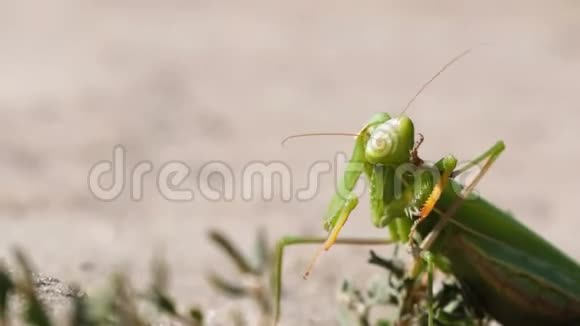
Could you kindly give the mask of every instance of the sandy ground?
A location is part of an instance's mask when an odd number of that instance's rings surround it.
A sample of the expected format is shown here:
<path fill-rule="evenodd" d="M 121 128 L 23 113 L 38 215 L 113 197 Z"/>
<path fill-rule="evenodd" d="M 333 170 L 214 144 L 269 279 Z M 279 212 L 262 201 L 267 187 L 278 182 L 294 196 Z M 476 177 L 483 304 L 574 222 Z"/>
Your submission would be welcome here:
<path fill-rule="evenodd" d="M 209 228 L 221 228 L 248 249 L 258 226 L 264 227 L 272 239 L 285 234 L 323 235 L 320 221 L 333 190 L 333 174 L 322 175 L 315 197 L 283 201 L 277 193 L 270 202 L 257 195 L 245 201 L 241 191 L 243 169 L 251 163 L 281 161 L 290 169 L 294 188 L 305 187 L 309 168 L 317 161 L 333 161 L 336 152 L 349 152 L 353 141 L 347 137 L 300 139 L 282 149 L 279 141 L 289 134 L 312 131 L 356 132 L 375 111 L 397 113 L 425 80 L 451 58 L 466 48 L 475 47 L 473 53 L 456 64 L 423 93 L 408 113 L 426 139 L 421 153 L 424 158 L 436 159 L 449 152 L 467 160 L 502 138 L 509 147 L 479 189 L 485 196 L 511 212 L 574 257 L 580 258 L 575 212 L 580 194 L 576 169 L 580 164 L 578 147 L 580 52 L 580 5 L 570 1 L 522 2 L 482 1 L 468 5 L 450 1 L 434 3 L 361 1 L 355 5 L 346 1 L 247 1 L 243 4 L 232 1 L 55 1 L 5 1 L 0 4 L 0 255 L 5 257 L 15 244 L 26 249 L 42 273 L 83 285 L 90 292 L 105 282 L 107 273 L 123 267 L 139 284 L 147 280 L 148 263 L 156 251 L 163 251 L 172 267 L 174 291 L 183 302 L 200 304 L 218 316 L 237 304 L 211 292 L 202 275 L 209 269 L 229 271 L 222 256 L 207 244 L 206 233 Z M 365 260 L 367 249 L 339 248 L 324 256 L 311 279 L 304 283 L 300 275 L 315 248 L 291 250 L 285 267 L 284 325 L 334 325 L 332 304 L 339 280 L 369 273 L 354 267 Z M 111 160 L 115 144 L 126 148 L 126 179 L 138 162 L 150 161 L 154 171 L 145 179 L 143 199 L 131 200 L 129 183 L 114 201 L 99 201 L 87 188 L 89 169 L 101 160 Z M 234 200 L 226 202 L 202 198 L 197 177 L 212 161 L 225 163 L 234 172 Z M 194 190 L 195 199 L 183 203 L 165 199 L 156 186 L 156 174 L 170 161 L 182 161 L 192 170 L 182 187 Z M 365 199 L 345 229 L 344 235 L 385 235 L 371 226 Z M 219 187 L 220 179 L 210 178 L 211 187 Z"/>

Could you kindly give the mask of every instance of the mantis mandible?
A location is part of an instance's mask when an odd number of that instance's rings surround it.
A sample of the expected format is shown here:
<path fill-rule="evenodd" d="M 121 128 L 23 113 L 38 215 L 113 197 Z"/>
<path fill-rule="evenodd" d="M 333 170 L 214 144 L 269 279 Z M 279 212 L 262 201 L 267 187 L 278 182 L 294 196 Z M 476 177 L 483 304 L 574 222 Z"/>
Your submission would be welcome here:
<path fill-rule="evenodd" d="M 453 275 L 467 294 L 490 316 L 505 325 L 580 325 L 580 265 L 508 213 L 480 197 L 470 198 L 470 193 L 506 147 L 501 140 L 465 166 L 457 167 L 457 159 L 451 155 L 445 156 L 433 164 L 427 164 L 418 156 L 418 148 L 423 138 L 416 142 L 413 121 L 403 114 L 413 98 L 402 113 L 395 117 L 382 113 L 374 115 L 356 136 L 354 149 L 346 169 L 324 217 L 324 227 L 329 233 L 325 239 L 292 237 L 282 239 L 278 244 L 275 265 L 275 322 L 279 320 L 282 258 L 285 245 L 323 242 L 321 251 L 330 249 L 335 243 L 372 244 L 404 242 L 409 244 L 416 262 L 409 272 L 411 276 L 427 269 L 431 281 L 434 267 Z M 371 221 L 377 228 L 388 228 L 390 239 L 341 239 L 337 237 L 359 201 L 353 191 L 358 179 L 364 175 L 370 186 Z M 470 185 L 462 186 L 453 179 L 476 165 L 482 166 Z M 455 61 L 467 53 L 466 51 L 444 66 L 434 77 Z M 414 97 L 418 94 L 435 78 L 431 78 Z M 433 317 L 429 315 L 429 324 L 433 326 Z"/>

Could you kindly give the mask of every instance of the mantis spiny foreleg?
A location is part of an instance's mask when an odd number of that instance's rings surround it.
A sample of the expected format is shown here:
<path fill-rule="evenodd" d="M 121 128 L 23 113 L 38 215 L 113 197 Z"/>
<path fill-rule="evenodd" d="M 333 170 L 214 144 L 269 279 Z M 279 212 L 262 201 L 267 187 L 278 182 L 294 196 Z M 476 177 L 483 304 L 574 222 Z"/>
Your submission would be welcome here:
<path fill-rule="evenodd" d="M 452 173 L 451 177 L 454 177 L 463 173 L 473 166 L 485 161 L 484 164 L 471 183 L 464 188 L 456 201 L 452 204 L 450 208 L 444 212 L 437 211 L 442 216 L 438 223 L 422 242 L 420 248 L 423 250 L 428 250 L 450 218 L 454 215 L 464 201 L 473 190 L 505 148 L 503 141 L 499 141 L 480 156 L 458 170 Z"/>

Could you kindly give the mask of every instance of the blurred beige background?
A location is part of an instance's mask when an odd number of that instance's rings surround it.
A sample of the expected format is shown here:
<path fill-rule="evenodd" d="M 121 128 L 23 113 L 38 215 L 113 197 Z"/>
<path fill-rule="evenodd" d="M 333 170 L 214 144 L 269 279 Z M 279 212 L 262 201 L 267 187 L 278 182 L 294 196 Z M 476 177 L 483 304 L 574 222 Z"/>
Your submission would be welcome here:
<path fill-rule="evenodd" d="M 307 201 L 253 201 L 211 202 L 199 197 L 189 203 L 168 202 L 155 191 L 155 180 L 151 175 L 144 186 L 145 198 L 138 202 L 130 200 L 127 189 L 116 201 L 103 202 L 93 198 L 87 187 L 88 170 L 97 162 L 111 159 L 114 145 L 121 144 L 127 149 L 128 166 L 145 159 L 152 162 L 156 171 L 168 160 L 181 160 L 193 169 L 184 186 L 195 187 L 195 176 L 205 163 L 220 159 L 238 172 L 251 161 L 282 161 L 290 166 L 297 184 L 304 185 L 308 167 L 318 160 L 331 160 L 337 151 L 350 151 L 353 141 L 347 137 L 300 139 L 282 148 L 279 141 L 289 134 L 312 131 L 356 132 L 374 112 L 385 111 L 397 114 L 422 83 L 446 62 L 466 48 L 475 47 L 474 52 L 453 66 L 420 96 L 408 113 L 426 139 L 420 154 L 430 160 L 451 152 L 463 160 L 473 157 L 501 138 L 509 147 L 478 189 L 488 198 L 507 209 L 576 259 L 580 258 L 577 217 L 579 152 L 577 143 L 580 118 L 580 5 L 573 1 L 517 2 L 494 1 L 464 2 L 374 1 L 245 1 L 9 1 L 0 3 L 0 255 L 5 258 L 14 244 L 26 248 L 40 271 L 67 281 L 78 282 L 91 292 L 107 280 L 105 275 L 122 267 L 140 284 L 148 279 L 148 263 L 156 251 L 164 252 L 172 267 L 174 292 L 186 303 L 199 303 L 217 318 L 231 308 L 248 303 L 230 302 L 210 291 L 202 276 L 209 269 L 228 270 L 223 258 L 205 240 L 208 228 L 221 228 L 249 250 L 257 227 L 264 226 L 273 240 L 284 234 L 323 234 L 320 221 L 334 188 L 330 175 L 322 178 L 317 197 Z M 315 248 L 306 247 L 290 251 L 285 269 L 284 325 L 334 324 L 332 303 L 339 280 L 365 275 L 374 269 L 351 269 L 366 260 L 368 248 L 336 248 L 322 258 L 309 282 L 302 281 L 301 274 Z M 367 203 L 364 199 L 342 233 L 353 235 L 385 235 L 370 226 Z"/>

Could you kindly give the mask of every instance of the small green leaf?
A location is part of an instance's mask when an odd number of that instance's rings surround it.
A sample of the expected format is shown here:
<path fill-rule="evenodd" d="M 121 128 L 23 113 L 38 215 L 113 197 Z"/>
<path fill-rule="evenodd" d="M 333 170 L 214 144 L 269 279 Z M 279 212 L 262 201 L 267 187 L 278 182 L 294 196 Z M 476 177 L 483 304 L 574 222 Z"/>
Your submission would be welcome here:
<path fill-rule="evenodd" d="M 202 324 L 204 319 L 202 311 L 198 307 L 194 307 L 189 310 L 189 314 L 192 319 L 200 325 Z"/>
<path fill-rule="evenodd" d="M 158 289 L 152 289 L 152 293 L 151 298 L 153 303 L 159 310 L 172 316 L 177 316 L 178 314 L 176 308 L 175 303 L 172 298 L 171 298 L 166 294 L 162 292 Z"/>
<path fill-rule="evenodd" d="M 113 279 L 113 283 L 115 294 L 114 312 L 118 317 L 121 325 L 126 325 L 137 326 L 146 325 L 141 319 L 138 313 L 135 300 L 129 280 L 122 274 L 116 274 Z"/>
<path fill-rule="evenodd" d="M 18 264 L 22 272 L 22 280 L 18 282 L 17 287 L 23 296 L 26 303 L 26 307 L 23 312 L 24 314 L 24 318 L 29 324 L 39 326 L 51 326 L 52 323 L 48 314 L 43 304 L 36 294 L 36 284 L 34 279 L 32 267 L 24 253 L 19 249 L 15 249 L 14 254 Z"/>
<path fill-rule="evenodd" d="M 241 273 L 251 273 L 256 274 L 255 270 L 251 266 L 248 261 L 226 236 L 221 233 L 217 231 L 210 231 L 209 236 L 212 241 L 221 249 L 225 252 L 227 256 L 231 258 Z"/>
<path fill-rule="evenodd" d="M 0 262 L 0 320 L 0 324 L 6 324 L 8 308 L 8 300 L 10 295 L 14 290 L 15 286 L 6 267 Z"/>
<path fill-rule="evenodd" d="M 87 299 L 85 296 L 74 296 L 73 302 L 73 306 L 72 311 L 69 318 L 70 322 L 70 325 L 79 326 L 97 326 L 97 322 L 95 322 L 90 314 Z M 106 317 L 102 316 L 104 318 Z"/>
<path fill-rule="evenodd" d="M 44 306 L 40 300 L 37 296 L 33 289 L 31 291 L 27 291 L 25 295 L 27 303 L 27 306 L 24 313 L 25 314 L 25 318 L 31 325 L 42 326 L 51 326 L 52 323 L 48 315 Z"/>
<path fill-rule="evenodd" d="M 210 284 L 215 288 L 229 296 L 235 297 L 239 297 L 244 296 L 249 294 L 247 290 L 244 287 L 238 286 L 226 280 L 214 273 L 213 273 L 208 276 L 208 280 Z"/>
<path fill-rule="evenodd" d="M 378 326 L 389 326 L 394 325 L 389 321 L 384 319 L 380 319 L 379 321 L 378 319 L 375 325 Z"/>

